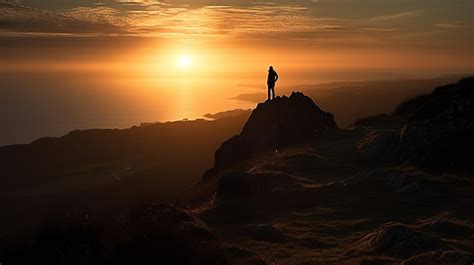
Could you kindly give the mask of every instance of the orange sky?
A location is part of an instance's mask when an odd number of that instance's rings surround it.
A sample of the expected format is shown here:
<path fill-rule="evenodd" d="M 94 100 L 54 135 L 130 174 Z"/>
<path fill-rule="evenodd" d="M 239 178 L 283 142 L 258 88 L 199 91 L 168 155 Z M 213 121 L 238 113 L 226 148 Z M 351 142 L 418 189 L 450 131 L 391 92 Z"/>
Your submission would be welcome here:
<path fill-rule="evenodd" d="M 4 62 L 0 70 L 4 72 L 33 71 L 46 71 L 85 72 L 89 74 L 111 74 L 115 76 L 146 78 L 179 78 L 184 75 L 190 78 L 223 78 L 260 77 L 265 74 L 264 69 L 271 63 L 292 78 L 310 79 L 313 73 L 329 71 L 373 71 L 397 72 L 469 73 L 473 71 L 473 44 L 472 3 L 468 1 L 400 1 L 388 0 L 383 4 L 369 0 L 357 1 L 337 0 L 260 2 L 244 1 L 110 1 L 74 1 L 68 4 L 63 1 L 46 0 L 42 1 L 7 1 L 0 5 L 1 15 L 0 45 Z M 178 62 L 184 54 L 193 62 L 186 68 L 180 67 Z"/>

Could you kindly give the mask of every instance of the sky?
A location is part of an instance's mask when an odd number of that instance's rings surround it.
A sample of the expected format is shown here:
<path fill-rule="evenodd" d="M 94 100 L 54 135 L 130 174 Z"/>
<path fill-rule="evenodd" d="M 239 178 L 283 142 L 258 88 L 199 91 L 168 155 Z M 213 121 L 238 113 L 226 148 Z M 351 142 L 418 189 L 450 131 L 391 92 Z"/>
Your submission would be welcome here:
<path fill-rule="evenodd" d="M 178 78 L 184 75 L 198 78 L 207 77 L 255 77 L 261 68 L 273 63 L 295 80 L 310 79 L 315 73 L 345 71 L 371 72 L 454 73 L 473 72 L 473 2 L 469 0 L 357 0 L 288 0 L 262 1 L 222 0 L 171 0 L 165 1 L 143 0 L 78 0 L 74 1 L 54 0 L 2 0 L 0 6 L 0 41 L 2 57 L 5 62 L 0 70 L 4 72 L 39 71 L 83 72 L 87 74 L 102 74 L 126 76 L 137 78 Z M 188 57 L 194 66 L 185 72 L 179 70 L 182 56 Z"/>

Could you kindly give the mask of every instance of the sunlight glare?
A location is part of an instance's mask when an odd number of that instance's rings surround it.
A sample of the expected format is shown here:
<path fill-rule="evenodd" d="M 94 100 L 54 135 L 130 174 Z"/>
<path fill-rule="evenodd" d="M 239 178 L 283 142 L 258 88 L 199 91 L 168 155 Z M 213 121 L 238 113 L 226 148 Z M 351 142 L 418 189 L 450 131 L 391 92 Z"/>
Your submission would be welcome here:
<path fill-rule="evenodd" d="M 190 57 L 186 55 L 182 55 L 180 56 L 178 61 L 181 68 L 187 68 L 191 65 L 192 61 Z"/>

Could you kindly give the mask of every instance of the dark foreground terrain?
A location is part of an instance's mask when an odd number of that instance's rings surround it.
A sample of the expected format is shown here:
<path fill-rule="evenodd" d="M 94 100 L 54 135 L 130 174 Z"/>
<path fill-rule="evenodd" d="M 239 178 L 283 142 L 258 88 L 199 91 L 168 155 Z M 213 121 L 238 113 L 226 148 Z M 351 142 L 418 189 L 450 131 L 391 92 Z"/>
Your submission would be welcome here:
<path fill-rule="evenodd" d="M 172 202 L 185 191 L 198 182 L 202 174 L 213 162 L 213 154 L 220 143 L 240 130 L 250 114 L 250 110 L 236 110 L 207 116 L 210 120 L 178 121 L 174 122 L 146 124 L 123 130 L 115 129 L 78 130 L 58 138 L 42 138 L 30 144 L 5 146 L 0 147 L 1 170 L 0 175 L 0 208 L 2 212 L 0 223 L 0 235 L 24 233 L 37 230 L 37 226 L 59 216 L 88 212 L 97 217 L 113 216 L 144 201 Z"/>
<path fill-rule="evenodd" d="M 7 237 L 0 238 L 0 262 L 7 264 L 462 264 L 471 265 L 474 261 L 474 134 L 474 78 L 466 78 L 454 84 L 436 88 L 432 93 L 414 98 L 399 105 L 392 114 L 362 119 L 349 129 L 338 128 L 333 115 L 322 110 L 309 98 L 300 93 L 259 104 L 253 112 L 240 133 L 224 142 L 216 152 L 214 166 L 205 173 L 199 184 L 192 188 L 172 207 L 148 202 L 132 209 L 124 209 L 121 214 L 100 218 L 88 212 L 77 211 L 48 223 L 35 235 L 23 238 Z"/>
<path fill-rule="evenodd" d="M 320 120 L 313 121 L 312 138 L 307 142 L 300 142 L 307 136 L 305 131 L 299 130 L 300 137 L 285 132 L 308 124 L 301 121 L 286 128 L 282 124 L 277 133 L 251 138 L 243 144 L 232 145 L 235 139 L 226 141 L 216 153 L 216 169 L 209 171 L 196 195 L 200 199 L 203 193 L 212 198 L 199 215 L 217 234 L 222 235 L 233 258 L 244 264 L 359 264 L 472 264 L 474 260 L 474 215 L 472 209 L 474 198 L 474 78 L 463 80 L 456 84 L 437 88 L 432 94 L 415 98 L 400 105 L 393 114 L 359 120 L 352 129 L 338 129 L 328 120 L 332 117 L 317 109 L 305 109 L 304 96 L 295 93 L 288 99 L 270 103 L 285 106 L 285 101 L 294 102 L 305 117 L 319 114 Z M 242 133 L 237 138 L 247 138 L 276 122 L 263 123 L 260 119 L 276 115 L 285 122 L 294 114 L 262 104 L 254 111 Z M 221 169 L 222 155 L 233 161 L 232 166 Z M 248 159 L 241 159 L 241 153 L 250 154 Z M 256 119 L 261 127 L 256 128 L 252 126 Z M 254 156 L 256 150 L 269 150 Z M 191 202 L 199 201 L 192 197 Z"/>

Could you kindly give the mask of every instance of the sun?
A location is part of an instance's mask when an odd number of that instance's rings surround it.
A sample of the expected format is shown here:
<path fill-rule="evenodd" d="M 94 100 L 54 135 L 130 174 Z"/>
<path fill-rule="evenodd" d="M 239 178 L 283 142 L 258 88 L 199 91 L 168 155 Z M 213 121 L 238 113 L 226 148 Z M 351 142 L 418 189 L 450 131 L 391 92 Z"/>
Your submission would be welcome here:
<path fill-rule="evenodd" d="M 179 55 L 178 61 L 178 65 L 182 68 L 186 68 L 190 67 L 191 63 L 192 65 L 192 60 L 190 56 L 186 55 L 181 55 L 180 57 Z"/>

